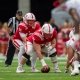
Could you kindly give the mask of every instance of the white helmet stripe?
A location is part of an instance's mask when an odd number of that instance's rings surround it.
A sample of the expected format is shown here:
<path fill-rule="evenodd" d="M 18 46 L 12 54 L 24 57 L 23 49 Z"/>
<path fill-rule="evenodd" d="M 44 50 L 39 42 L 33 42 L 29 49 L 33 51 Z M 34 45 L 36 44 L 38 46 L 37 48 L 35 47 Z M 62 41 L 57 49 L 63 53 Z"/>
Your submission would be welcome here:
<path fill-rule="evenodd" d="M 31 12 L 31 16 L 33 20 L 33 14 Z"/>
<path fill-rule="evenodd" d="M 43 32 L 48 34 L 52 34 L 53 30 L 52 26 L 50 24 L 46 23 L 42 26 L 42 28 Z"/>
<path fill-rule="evenodd" d="M 49 31 L 49 35 L 50 33 L 50 25 L 48 23 Z"/>

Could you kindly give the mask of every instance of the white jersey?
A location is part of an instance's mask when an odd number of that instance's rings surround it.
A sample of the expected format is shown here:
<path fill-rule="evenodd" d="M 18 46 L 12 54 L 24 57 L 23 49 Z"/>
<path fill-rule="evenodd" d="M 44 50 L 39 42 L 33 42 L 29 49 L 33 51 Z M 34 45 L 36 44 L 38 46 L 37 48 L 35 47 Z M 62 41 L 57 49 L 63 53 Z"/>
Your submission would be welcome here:
<path fill-rule="evenodd" d="M 69 38 L 74 41 L 80 40 L 78 39 L 80 38 L 79 34 L 74 34 L 74 30 L 72 30 L 69 35 Z"/>
<path fill-rule="evenodd" d="M 66 0 L 65 7 L 66 5 L 66 9 L 68 12 L 70 8 L 75 8 L 80 16 L 80 0 L 68 0 L 67 2 Z"/>
<path fill-rule="evenodd" d="M 71 40 L 72 36 L 74 36 L 74 34 L 73 30 L 69 33 L 69 37 Z"/>
<path fill-rule="evenodd" d="M 75 30 L 72 30 L 69 35 L 69 39 L 70 37 L 69 41 L 66 42 L 66 45 L 67 47 L 70 46 L 74 49 L 75 49 L 75 45 L 76 43 L 80 38 L 79 34 L 75 34 L 74 31 Z"/>

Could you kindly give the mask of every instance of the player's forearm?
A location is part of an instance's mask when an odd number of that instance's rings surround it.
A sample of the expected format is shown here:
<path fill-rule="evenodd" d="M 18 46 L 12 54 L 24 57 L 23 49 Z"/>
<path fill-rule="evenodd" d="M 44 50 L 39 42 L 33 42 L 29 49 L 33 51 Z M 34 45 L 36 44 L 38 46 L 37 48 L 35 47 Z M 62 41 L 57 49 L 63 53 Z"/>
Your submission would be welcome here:
<path fill-rule="evenodd" d="M 41 61 L 42 66 L 46 66 L 47 65 L 43 57 L 43 56 L 40 51 L 37 50 L 36 52 L 38 57 L 39 57 L 40 63 Z"/>
<path fill-rule="evenodd" d="M 40 61 L 42 65 L 42 66 L 46 66 L 47 65 L 44 59 L 41 59 Z"/>
<path fill-rule="evenodd" d="M 47 65 L 45 61 L 44 60 L 41 50 L 41 48 L 40 44 L 38 44 L 34 42 L 33 41 L 34 50 L 35 50 L 38 57 L 42 65 L 42 66 L 46 66 Z"/>
<path fill-rule="evenodd" d="M 36 53 L 40 60 L 41 58 L 42 60 L 43 56 L 41 53 L 41 48 L 40 44 L 38 44 L 35 42 L 33 42 L 33 46 L 35 51 L 36 51 Z"/>
<path fill-rule="evenodd" d="M 56 44 L 56 39 L 54 39 L 51 44 L 52 48 L 55 48 Z"/>
<path fill-rule="evenodd" d="M 40 51 L 36 50 L 37 55 L 39 58 L 39 60 L 43 59 L 43 56 Z"/>

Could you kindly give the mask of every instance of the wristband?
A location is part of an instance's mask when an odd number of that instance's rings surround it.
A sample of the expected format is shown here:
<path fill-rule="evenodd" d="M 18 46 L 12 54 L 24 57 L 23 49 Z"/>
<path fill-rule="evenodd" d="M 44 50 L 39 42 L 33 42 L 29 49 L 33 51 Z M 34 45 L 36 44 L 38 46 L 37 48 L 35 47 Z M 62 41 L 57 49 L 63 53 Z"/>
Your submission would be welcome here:
<path fill-rule="evenodd" d="M 44 60 L 45 59 L 41 59 L 40 61 L 42 64 L 42 66 L 46 66 L 47 65 Z"/>

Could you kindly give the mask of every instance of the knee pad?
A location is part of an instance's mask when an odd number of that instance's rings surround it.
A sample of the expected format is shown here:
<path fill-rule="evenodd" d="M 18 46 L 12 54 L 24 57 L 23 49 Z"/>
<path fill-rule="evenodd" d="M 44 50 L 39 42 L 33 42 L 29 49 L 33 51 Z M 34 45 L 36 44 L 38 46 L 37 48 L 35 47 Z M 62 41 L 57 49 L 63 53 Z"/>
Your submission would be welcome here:
<path fill-rule="evenodd" d="M 30 55 L 29 55 L 25 53 L 24 52 L 23 57 L 26 59 L 30 59 Z"/>
<path fill-rule="evenodd" d="M 53 48 L 49 50 L 49 57 L 53 57 L 56 56 L 57 52 L 56 53 L 56 48 Z"/>
<path fill-rule="evenodd" d="M 50 55 L 48 56 L 51 57 L 55 57 L 57 54 L 57 52 L 55 52 Z"/>
<path fill-rule="evenodd" d="M 51 57 L 51 61 L 54 63 L 57 62 L 57 56 L 53 56 L 55 57 Z"/>

